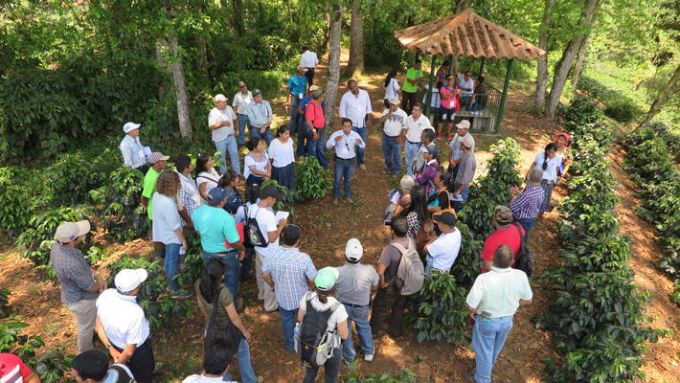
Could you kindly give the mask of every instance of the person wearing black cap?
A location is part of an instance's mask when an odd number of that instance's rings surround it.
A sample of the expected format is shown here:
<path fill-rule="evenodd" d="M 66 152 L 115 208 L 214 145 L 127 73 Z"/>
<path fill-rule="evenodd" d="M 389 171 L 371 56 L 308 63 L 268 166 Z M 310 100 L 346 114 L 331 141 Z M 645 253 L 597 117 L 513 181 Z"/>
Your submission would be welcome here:
<path fill-rule="evenodd" d="M 460 231 L 455 226 L 457 219 L 455 211 L 448 209 L 434 213 L 432 217 L 433 221 L 441 233 L 438 237 L 432 240 L 425 247 L 427 255 L 426 275 L 431 275 L 432 270 L 437 270 L 449 273 L 455 261 L 458 256 L 462 240 Z"/>

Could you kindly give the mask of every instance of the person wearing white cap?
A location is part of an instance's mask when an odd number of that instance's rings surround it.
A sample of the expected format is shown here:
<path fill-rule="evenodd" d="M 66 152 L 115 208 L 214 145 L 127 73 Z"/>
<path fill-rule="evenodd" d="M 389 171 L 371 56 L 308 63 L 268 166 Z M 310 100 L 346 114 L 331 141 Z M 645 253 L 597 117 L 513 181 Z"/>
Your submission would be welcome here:
<path fill-rule="evenodd" d="M 454 209 L 458 212 L 462 209 L 463 205 L 468 198 L 469 187 L 473 180 L 476 170 L 477 162 L 473 151 L 474 145 L 474 141 L 470 134 L 463 137 L 461 143 L 461 147 L 463 154 L 460 160 L 457 173 L 454 182 L 452 193 Z"/>
<path fill-rule="evenodd" d="M 465 137 L 470 137 L 472 145 L 472 150 L 474 153 L 474 139 L 469 132 L 470 124 L 469 120 L 462 120 L 455 125 L 457 129 L 457 133 L 450 142 L 449 169 L 451 179 L 455 178 L 458 170 L 458 166 L 463 155 L 463 152 L 461 148 L 461 143 Z"/>
<path fill-rule="evenodd" d="M 385 164 L 385 171 L 393 176 L 397 176 L 401 170 L 401 147 L 404 142 L 405 132 L 405 122 L 408 117 L 405 111 L 400 108 L 401 101 L 396 97 L 389 99 L 389 108 L 384 110 L 380 121 L 383 125 L 383 132 L 382 147 Z"/>
<path fill-rule="evenodd" d="M 213 141 L 217 150 L 221 153 L 222 160 L 221 171 L 223 174 L 226 170 L 227 152 L 229 153 L 232 169 L 236 174 L 241 174 L 237 142 L 235 137 L 239 135 L 239 130 L 234 128 L 238 123 L 238 119 L 231 106 L 228 105 L 226 97 L 222 94 L 217 94 L 214 98 L 215 107 L 210 112 L 208 118 L 208 126 L 211 131 Z"/>
<path fill-rule="evenodd" d="M 152 383 L 155 360 L 150 338 L 150 329 L 148 321 L 143 310 L 136 301 L 137 296 L 143 283 L 148 277 L 148 272 L 144 269 L 123 269 L 117 273 L 114 279 L 115 288 L 109 288 L 100 295 L 96 302 L 97 312 L 96 330 L 99 337 L 109 352 L 115 363 L 127 365 L 138 383 Z"/>
<path fill-rule="evenodd" d="M 93 339 L 96 316 L 95 300 L 100 292 L 106 287 L 104 280 L 97 280 L 94 273 L 88 264 L 82 252 L 77 248 L 83 237 L 89 233 L 91 228 L 88 220 L 76 222 L 64 222 L 58 226 L 55 234 L 56 240 L 52 246 L 50 254 L 50 264 L 54 270 L 61 287 L 61 300 L 75 316 L 78 328 L 78 352 L 84 352 L 93 348 Z"/>
<path fill-rule="evenodd" d="M 252 92 L 248 88 L 246 81 L 238 81 L 239 91 L 234 96 L 232 104 L 232 107 L 236 110 L 238 123 L 238 133 L 237 137 L 238 145 L 243 146 L 245 143 L 245 131 L 247 124 L 249 127 L 249 122 L 247 112 L 247 107 L 253 100 Z"/>
<path fill-rule="evenodd" d="M 336 297 L 344 305 L 348 315 L 348 325 L 351 329 L 352 322 L 355 323 L 365 361 L 370 362 L 374 359 L 375 348 L 372 336 L 372 332 L 368 317 L 370 305 L 371 288 L 377 288 L 379 281 L 379 276 L 373 266 L 362 264 L 363 248 L 359 240 L 352 237 L 346 244 L 345 253 L 347 263 L 338 269 L 339 273 L 336 288 Z M 343 358 L 345 362 L 350 363 L 354 361 L 356 355 L 350 331 L 348 338 L 343 343 Z"/>
<path fill-rule="evenodd" d="M 290 99 L 290 111 L 291 115 L 289 126 L 292 134 L 296 134 L 298 127 L 298 106 L 300 102 L 305 96 L 306 91 L 308 87 L 308 81 L 304 74 L 307 72 L 306 66 L 298 65 L 294 74 L 290 77 L 287 85 Z"/>
<path fill-rule="evenodd" d="M 123 159 L 124 166 L 140 170 L 144 175 L 148 169 L 149 165 L 147 161 L 143 146 L 140 140 L 140 129 L 141 124 L 130 122 L 126 122 L 123 127 L 123 131 L 126 133 L 119 146 Z"/>

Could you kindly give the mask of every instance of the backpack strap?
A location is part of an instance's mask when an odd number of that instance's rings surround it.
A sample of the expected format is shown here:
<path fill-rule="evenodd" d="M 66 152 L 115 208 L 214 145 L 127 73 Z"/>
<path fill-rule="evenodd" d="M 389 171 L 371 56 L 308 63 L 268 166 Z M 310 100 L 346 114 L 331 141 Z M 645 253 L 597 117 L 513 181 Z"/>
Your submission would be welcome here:
<path fill-rule="evenodd" d="M 515 222 L 511 224 L 517 230 L 519 237 L 520 235 L 520 240 L 523 241 L 524 237 L 523 233 L 522 235 L 523 226 L 522 228 L 520 223 Z"/>

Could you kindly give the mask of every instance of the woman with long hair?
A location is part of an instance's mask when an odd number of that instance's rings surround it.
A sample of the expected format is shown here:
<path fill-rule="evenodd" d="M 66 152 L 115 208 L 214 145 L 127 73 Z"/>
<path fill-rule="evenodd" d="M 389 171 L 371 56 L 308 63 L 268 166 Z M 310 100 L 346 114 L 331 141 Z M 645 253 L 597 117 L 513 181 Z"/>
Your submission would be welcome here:
<path fill-rule="evenodd" d="M 429 220 L 430 216 L 429 215 L 425 193 L 423 189 L 419 186 L 414 186 L 410 192 L 410 197 L 411 203 L 402 215 L 406 218 L 408 225 L 408 235 L 415 239 L 418 235 L 423 227 L 424 223 Z"/>
<path fill-rule="evenodd" d="M 226 342 L 226 347 L 234 352 L 238 361 L 241 381 L 245 383 L 257 383 L 257 378 L 252 367 L 248 342 L 251 338 L 251 334 L 242 322 L 234 304 L 232 295 L 224 283 L 225 278 L 223 261 L 218 258 L 212 258 L 204 268 L 200 279 L 196 281 L 194 287 L 198 300 L 199 309 L 203 313 L 206 325 L 206 332 L 205 337 L 206 347 L 216 341 Z M 229 275 L 229 278 L 238 278 L 238 275 L 234 276 Z"/>
<path fill-rule="evenodd" d="M 557 183 L 559 171 L 562 164 L 562 158 L 558 154 L 559 146 L 555 143 L 550 143 L 545 146 L 544 151 L 537 154 L 535 160 L 530 167 L 530 171 L 533 169 L 539 169 L 544 173 L 541 182 L 541 186 L 544 191 L 544 199 L 540 209 L 539 218 L 542 217 L 543 213 L 550 210 L 550 202 L 555 183 Z"/>
<path fill-rule="evenodd" d="M 272 172 L 272 166 L 266 150 L 267 143 L 264 137 L 252 137 L 247 144 L 249 152 L 244 159 L 244 176 L 246 179 L 246 199 L 251 199 L 248 197 L 252 194 L 252 190 L 255 186 L 259 187 L 264 180 L 271 178 Z"/>
<path fill-rule="evenodd" d="M 195 174 L 196 182 L 200 194 L 204 201 L 210 200 L 209 199 L 208 193 L 219 184 L 220 174 L 216 171 L 214 162 L 211 155 L 205 154 L 199 154 L 196 161 Z"/>
<path fill-rule="evenodd" d="M 396 80 L 397 72 L 395 69 L 392 69 L 387 75 L 384 81 L 384 87 L 385 91 L 384 102 L 385 108 L 389 109 L 390 105 L 389 100 L 396 98 L 399 98 L 401 88 L 397 79 Z"/>
<path fill-rule="evenodd" d="M 272 178 L 282 185 L 286 187 L 289 191 L 293 191 L 295 187 L 295 153 L 293 141 L 290 130 L 288 126 L 282 126 L 277 129 L 276 137 L 269 146 L 268 155 L 272 163 Z"/>

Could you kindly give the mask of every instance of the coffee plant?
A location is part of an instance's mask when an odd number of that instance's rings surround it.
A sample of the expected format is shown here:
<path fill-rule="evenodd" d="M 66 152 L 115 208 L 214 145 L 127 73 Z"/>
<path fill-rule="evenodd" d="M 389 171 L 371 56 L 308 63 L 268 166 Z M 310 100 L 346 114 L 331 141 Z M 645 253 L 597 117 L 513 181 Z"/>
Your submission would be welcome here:
<path fill-rule="evenodd" d="M 27 192 L 25 181 L 30 177 L 30 171 L 17 167 L 0 167 L 0 228 L 5 231 L 11 234 L 15 234 L 21 232 L 27 226 L 33 212 L 35 199 Z"/>
<path fill-rule="evenodd" d="M 412 371 L 406 370 L 401 373 L 397 375 L 393 375 L 385 374 L 375 375 L 361 376 L 356 372 L 351 372 L 348 377 L 345 378 L 344 382 L 347 383 L 417 383 L 417 377 Z"/>
<path fill-rule="evenodd" d="M 466 288 L 470 288 L 481 271 L 482 263 L 480 256 L 483 246 L 483 242 L 479 240 L 475 239 L 474 233 L 462 222 L 458 222 L 455 227 L 461 231 L 462 238 L 460 251 L 452 269 L 451 274 L 455 277 L 457 284 Z"/>
<path fill-rule="evenodd" d="M 573 132 L 576 128 L 599 121 L 601 117 L 601 113 L 596 107 L 592 99 L 583 96 L 577 95 L 573 99 L 569 105 L 564 111 L 562 118 L 564 119 L 565 125 L 568 131 Z"/>
<path fill-rule="evenodd" d="M 5 288 L 1 289 L 0 290 L 0 319 L 8 317 L 10 313 L 9 300 L 10 290 Z"/>
<path fill-rule="evenodd" d="M 460 343 L 467 335 L 465 328 L 469 317 L 467 313 L 465 300 L 467 289 L 459 285 L 452 274 L 435 270 L 430 278 L 426 279 L 424 284 L 416 299 L 419 302 L 414 325 L 415 334 L 418 342 L 429 341 L 443 341 L 451 343 Z"/>
<path fill-rule="evenodd" d="M 271 179 L 267 179 L 261 184 L 261 188 L 272 185 L 278 189 L 279 197 L 273 208 L 276 211 L 288 211 L 292 217 L 294 213 L 294 208 L 293 204 L 295 199 L 295 192 L 291 191 L 285 186 L 280 184 L 275 180 Z M 288 221 L 290 221 L 291 216 Z"/>
<path fill-rule="evenodd" d="M 330 172 L 320 166 L 317 159 L 313 157 L 307 157 L 302 164 L 297 167 L 296 174 L 296 184 L 295 186 L 296 200 L 301 201 L 309 201 L 323 198 L 329 191 L 332 187 L 332 182 L 329 180 Z"/>

